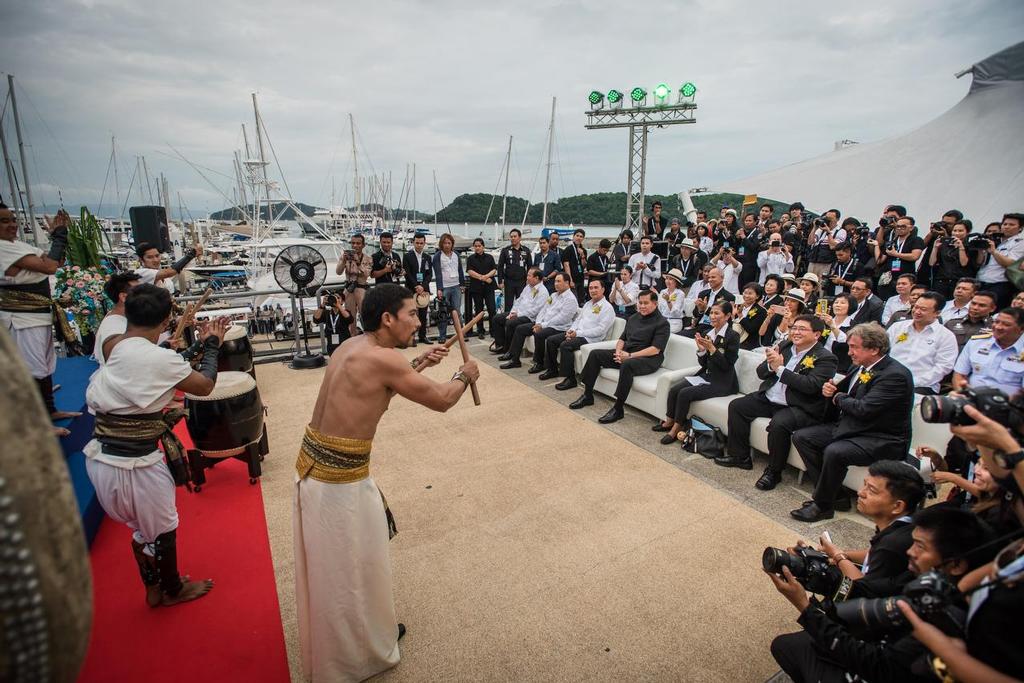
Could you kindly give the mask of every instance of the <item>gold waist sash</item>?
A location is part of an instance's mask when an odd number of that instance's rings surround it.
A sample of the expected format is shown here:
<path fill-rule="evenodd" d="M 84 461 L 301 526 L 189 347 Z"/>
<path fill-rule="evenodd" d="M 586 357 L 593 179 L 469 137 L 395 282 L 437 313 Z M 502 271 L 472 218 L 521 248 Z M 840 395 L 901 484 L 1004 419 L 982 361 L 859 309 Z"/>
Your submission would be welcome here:
<path fill-rule="evenodd" d="M 70 341 L 75 339 L 74 333 L 63 309 L 57 302 L 50 297 L 39 293 L 24 291 L 0 286 L 0 310 L 11 312 L 34 313 L 50 314 L 57 328 L 61 340 Z"/>
<path fill-rule="evenodd" d="M 307 425 L 296 463 L 296 470 L 300 480 L 309 477 L 321 482 L 333 484 L 353 483 L 369 477 L 369 465 L 372 440 L 355 439 L 325 435 L 311 426 Z M 397 531 L 393 516 L 389 508 L 385 497 L 378 487 L 384 507 L 389 530 L 389 537 L 394 537 Z"/>

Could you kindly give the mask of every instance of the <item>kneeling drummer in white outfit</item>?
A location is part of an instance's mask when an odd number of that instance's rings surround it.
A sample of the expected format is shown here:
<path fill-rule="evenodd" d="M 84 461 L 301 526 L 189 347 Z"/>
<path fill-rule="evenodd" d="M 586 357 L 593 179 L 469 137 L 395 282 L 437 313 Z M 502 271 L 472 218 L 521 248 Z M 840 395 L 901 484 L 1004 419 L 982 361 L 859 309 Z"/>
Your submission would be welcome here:
<path fill-rule="evenodd" d="M 111 518 L 133 529 L 132 547 L 146 591 L 146 601 L 151 607 L 176 604 L 201 597 L 213 587 L 213 580 L 183 581 L 177 570 L 176 533 L 178 519 L 175 501 L 175 485 L 186 480 L 182 445 L 170 429 L 185 413 L 181 410 L 163 411 L 178 389 L 201 397 L 209 394 L 216 385 L 218 352 L 228 320 L 222 319 L 212 322 L 204 333 L 203 358 L 197 372 L 175 351 L 157 346 L 156 341 L 171 316 L 171 296 L 165 288 L 144 283 L 130 290 L 123 304 L 127 322 L 126 333 L 105 339 L 101 352 L 106 361 L 91 378 L 86 395 L 87 404 L 96 416 L 93 438 L 85 447 L 87 472 L 103 509 Z M 158 448 L 158 441 L 164 446 L 164 454 Z"/>

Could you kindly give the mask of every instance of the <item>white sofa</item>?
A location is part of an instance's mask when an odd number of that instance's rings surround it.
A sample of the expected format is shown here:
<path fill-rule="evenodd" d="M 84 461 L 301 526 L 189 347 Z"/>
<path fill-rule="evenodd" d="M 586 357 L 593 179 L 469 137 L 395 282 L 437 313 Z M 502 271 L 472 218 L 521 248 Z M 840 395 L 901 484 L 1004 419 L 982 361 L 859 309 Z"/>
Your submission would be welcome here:
<path fill-rule="evenodd" d="M 669 390 L 687 376 L 695 374 L 700 370 L 696 352 L 697 348 L 694 340 L 676 335 L 670 335 L 661 367 L 652 374 L 636 377 L 626 403 L 641 411 L 656 417 L 662 417 L 666 409 Z M 600 373 L 594 387 L 595 391 L 610 396 L 614 395 L 619 371 L 614 368 L 603 368 Z M 581 346 L 578 368 L 582 370 L 591 351 L 599 349 L 615 349 L 618 334 L 615 339 Z"/>

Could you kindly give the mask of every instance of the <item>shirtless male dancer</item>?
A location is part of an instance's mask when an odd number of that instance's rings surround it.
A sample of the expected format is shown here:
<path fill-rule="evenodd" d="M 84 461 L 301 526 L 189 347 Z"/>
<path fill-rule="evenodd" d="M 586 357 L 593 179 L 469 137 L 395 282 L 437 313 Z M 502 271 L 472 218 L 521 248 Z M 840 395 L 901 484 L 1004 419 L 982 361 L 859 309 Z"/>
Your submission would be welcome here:
<path fill-rule="evenodd" d="M 111 518 L 132 528 L 132 548 L 146 591 L 146 602 L 151 607 L 172 605 L 199 598 L 213 588 L 213 580 L 192 581 L 178 573 L 176 542 L 178 518 L 175 502 L 175 478 L 164 459 L 183 458 L 182 444 L 170 430 L 184 411 L 162 412 L 178 390 L 199 396 L 208 395 L 216 386 L 218 350 L 227 326 L 227 318 L 216 319 L 204 330 L 204 357 L 197 372 L 180 354 L 155 344 L 171 317 L 171 295 L 165 288 L 143 283 L 131 289 L 123 301 L 127 331 L 105 338 L 100 351 L 105 361 L 90 379 L 85 402 L 95 414 L 94 438 L 85 446 L 86 468 L 102 508 Z"/>
<path fill-rule="evenodd" d="M 298 459 L 293 521 L 298 622 L 304 673 L 314 681 L 361 681 L 399 663 L 398 640 L 405 630 L 395 617 L 388 542 L 395 529 L 385 501 L 369 473 L 371 444 L 380 420 L 395 393 L 442 413 L 459 401 L 467 386 L 480 375 L 475 361 L 465 362 L 448 382 L 438 383 L 413 370 L 419 364 L 435 365 L 448 354 L 444 346 L 434 346 L 411 363 L 395 349 L 405 348 L 421 326 L 412 291 L 395 284 L 380 284 L 367 291 L 360 313 L 365 333 L 344 341 L 330 358 L 311 422 L 307 427 Z"/>

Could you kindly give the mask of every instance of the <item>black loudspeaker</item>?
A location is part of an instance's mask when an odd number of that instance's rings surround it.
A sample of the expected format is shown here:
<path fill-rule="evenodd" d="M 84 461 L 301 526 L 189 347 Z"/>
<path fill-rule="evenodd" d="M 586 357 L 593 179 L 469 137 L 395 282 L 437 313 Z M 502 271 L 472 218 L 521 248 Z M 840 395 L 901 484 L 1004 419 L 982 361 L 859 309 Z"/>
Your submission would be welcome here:
<path fill-rule="evenodd" d="M 130 218 L 134 242 L 136 246 L 145 241 L 156 246 L 161 252 L 168 253 L 172 252 L 172 246 L 170 241 L 166 211 L 163 206 L 136 206 L 130 208 Z"/>

